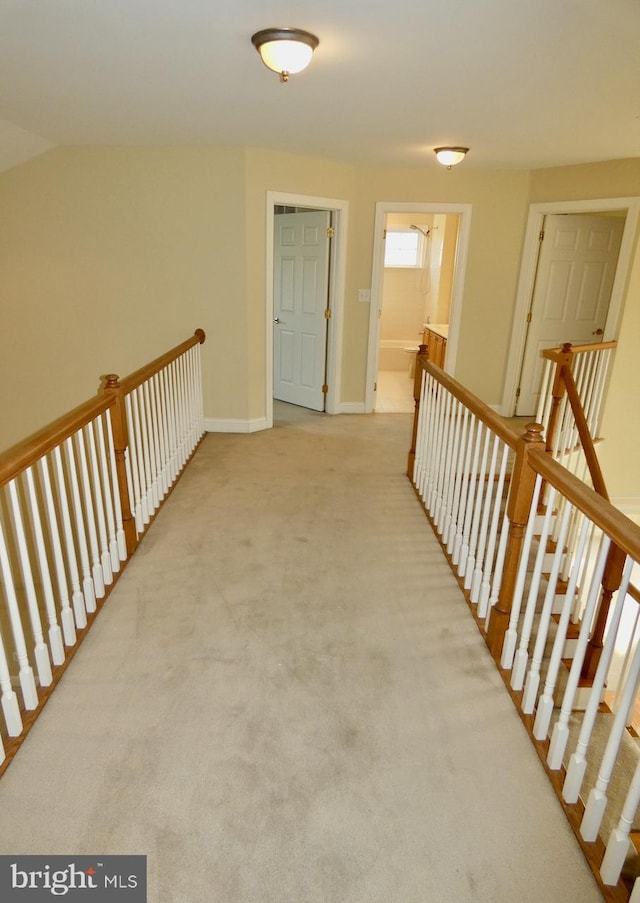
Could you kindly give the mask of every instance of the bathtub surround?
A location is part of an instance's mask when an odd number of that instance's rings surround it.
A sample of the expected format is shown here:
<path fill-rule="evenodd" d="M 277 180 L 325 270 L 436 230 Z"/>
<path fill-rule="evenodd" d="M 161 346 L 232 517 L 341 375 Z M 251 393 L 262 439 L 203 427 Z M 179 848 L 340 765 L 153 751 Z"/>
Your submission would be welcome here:
<path fill-rule="evenodd" d="M 598 903 L 600 894 L 513 706 L 404 473 L 411 426 L 411 416 L 385 415 L 331 417 L 279 404 L 274 430 L 246 435 L 209 435 L 158 517 L 0 785 L 0 853 L 147 854 L 149 903 L 388 903 L 394 901 Z M 529 792 L 526 812 L 515 802 L 523 785 Z"/>

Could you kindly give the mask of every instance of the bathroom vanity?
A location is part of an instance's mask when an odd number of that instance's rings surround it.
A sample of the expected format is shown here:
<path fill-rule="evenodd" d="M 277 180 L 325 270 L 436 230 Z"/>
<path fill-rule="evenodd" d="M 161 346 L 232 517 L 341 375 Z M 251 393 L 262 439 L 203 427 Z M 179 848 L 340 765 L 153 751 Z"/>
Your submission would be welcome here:
<path fill-rule="evenodd" d="M 428 347 L 428 359 L 440 368 L 445 368 L 446 348 L 449 328 L 448 324 L 429 324 L 424 326 L 422 343 Z"/>

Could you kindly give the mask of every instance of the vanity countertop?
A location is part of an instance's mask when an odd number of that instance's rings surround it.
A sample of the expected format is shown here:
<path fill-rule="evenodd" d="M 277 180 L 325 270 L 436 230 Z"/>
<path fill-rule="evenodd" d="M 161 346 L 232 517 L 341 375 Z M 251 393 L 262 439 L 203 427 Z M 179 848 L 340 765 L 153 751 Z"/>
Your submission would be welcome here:
<path fill-rule="evenodd" d="M 430 323 L 428 324 L 424 324 L 424 329 L 429 330 L 441 336 L 446 339 L 448 338 L 449 324 L 434 324 Z"/>

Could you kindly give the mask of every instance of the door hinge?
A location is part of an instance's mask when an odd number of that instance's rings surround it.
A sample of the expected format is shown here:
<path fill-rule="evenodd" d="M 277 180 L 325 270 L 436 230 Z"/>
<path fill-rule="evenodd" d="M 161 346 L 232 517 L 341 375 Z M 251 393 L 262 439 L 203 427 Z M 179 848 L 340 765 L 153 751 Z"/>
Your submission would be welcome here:
<path fill-rule="evenodd" d="M 383 240 L 386 240 L 387 231 L 386 227 L 383 231 Z"/>
<path fill-rule="evenodd" d="M 520 387 L 519 386 L 516 390 L 515 397 L 517 399 L 519 398 L 521 391 Z"/>
<path fill-rule="evenodd" d="M 377 392 L 377 382 L 375 382 L 374 385 L 374 392 Z"/>
<path fill-rule="evenodd" d="M 331 311 L 328 307 L 324 312 L 324 318 L 326 319 L 330 319 L 331 317 Z"/>
<path fill-rule="evenodd" d="M 328 227 L 327 230 L 327 237 L 331 239 L 335 237 L 335 231 L 333 227 Z"/>
<path fill-rule="evenodd" d="M 539 242 L 542 242 L 544 238 L 545 234 L 545 230 L 541 230 L 538 238 Z"/>
<path fill-rule="evenodd" d="M 328 384 L 324 383 L 322 387 L 322 392 L 323 394 L 327 394 L 328 392 Z"/>
<path fill-rule="evenodd" d="M 529 311 L 526 318 L 526 322 L 529 323 L 530 323 L 532 319 L 532 315 L 531 311 Z"/>

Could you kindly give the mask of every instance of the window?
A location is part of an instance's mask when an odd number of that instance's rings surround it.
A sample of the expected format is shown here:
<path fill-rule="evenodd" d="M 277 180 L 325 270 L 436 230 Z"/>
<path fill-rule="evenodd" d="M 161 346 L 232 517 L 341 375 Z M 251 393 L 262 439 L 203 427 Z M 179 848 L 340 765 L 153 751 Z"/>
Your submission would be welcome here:
<path fill-rule="evenodd" d="M 384 267 L 392 267 L 419 268 L 424 266 L 424 243 L 423 236 L 419 231 L 404 227 L 388 227 L 386 231 Z"/>

